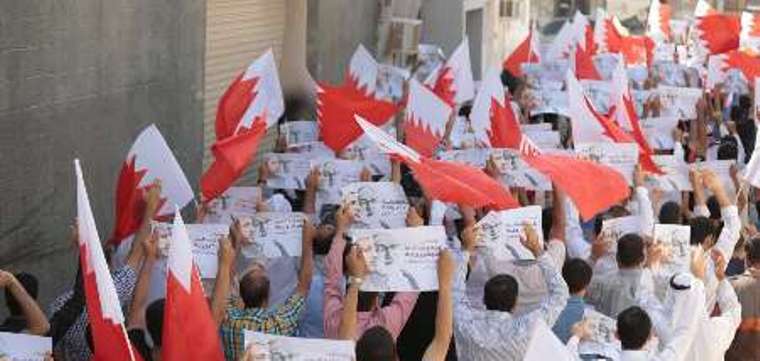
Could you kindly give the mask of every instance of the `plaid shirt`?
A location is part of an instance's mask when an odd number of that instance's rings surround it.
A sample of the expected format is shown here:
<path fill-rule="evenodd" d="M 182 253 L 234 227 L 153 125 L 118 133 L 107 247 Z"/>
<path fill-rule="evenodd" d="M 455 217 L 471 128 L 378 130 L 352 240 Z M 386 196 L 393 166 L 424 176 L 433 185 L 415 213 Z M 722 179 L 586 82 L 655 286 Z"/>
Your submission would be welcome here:
<path fill-rule="evenodd" d="M 297 292 L 274 310 L 269 310 L 262 308 L 239 308 L 235 302 L 231 302 L 227 310 L 225 319 L 221 327 L 222 338 L 224 345 L 226 359 L 230 361 L 237 361 L 244 351 L 244 331 L 249 330 L 264 333 L 285 336 L 293 336 L 297 329 L 305 303 L 304 297 Z"/>

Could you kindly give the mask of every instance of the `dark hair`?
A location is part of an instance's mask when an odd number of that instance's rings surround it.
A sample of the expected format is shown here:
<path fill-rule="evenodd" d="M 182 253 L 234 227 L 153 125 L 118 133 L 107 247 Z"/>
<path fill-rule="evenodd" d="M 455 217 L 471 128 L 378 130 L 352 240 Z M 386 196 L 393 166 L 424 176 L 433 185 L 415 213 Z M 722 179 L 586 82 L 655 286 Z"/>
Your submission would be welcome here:
<path fill-rule="evenodd" d="M 542 228 L 544 236 L 547 237 L 550 233 L 554 222 L 553 217 L 553 207 L 549 207 L 542 210 Z"/>
<path fill-rule="evenodd" d="M 640 350 L 646 343 L 650 336 L 652 325 L 650 318 L 644 310 L 636 306 L 633 306 L 626 309 L 619 314 L 617 318 L 617 331 L 623 350 Z"/>
<path fill-rule="evenodd" d="M 631 214 L 625 207 L 618 205 L 613 206 L 603 213 L 597 216 L 594 221 L 594 234 L 598 236 L 601 232 L 603 226 L 603 222 L 607 220 L 627 216 Z"/>
<path fill-rule="evenodd" d="M 644 242 L 641 236 L 634 233 L 630 233 L 622 236 L 617 243 L 617 250 L 616 259 L 620 267 L 635 267 L 640 265 L 645 259 L 644 248 Z"/>
<path fill-rule="evenodd" d="M 509 71 L 505 69 L 502 72 L 500 76 L 502 85 L 508 88 L 510 93 L 513 95 L 523 86 L 524 82 L 519 78 L 515 76 Z"/>
<path fill-rule="evenodd" d="M 240 295 L 246 308 L 260 308 L 264 306 L 268 300 L 270 289 L 270 282 L 268 277 L 255 276 L 253 272 L 247 272 L 241 279 L 239 283 L 240 287 Z"/>
<path fill-rule="evenodd" d="M 733 142 L 725 141 L 721 141 L 717 151 L 717 160 L 738 160 L 738 149 L 735 138 Z"/>
<path fill-rule="evenodd" d="M 467 117 L 469 117 L 470 114 L 472 109 L 472 105 L 470 104 L 465 104 L 461 106 L 458 112 L 458 116 Z"/>
<path fill-rule="evenodd" d="M 356 361 L 395 361 L 396 357 L 395 344 L 394 340 L 390 332 L 381 326 L 375 326 L 366 330 L 358 340 L 355 347 L 356 357 Z"/>
<path fill-rule="evenodd" d="M 702 245 L 707 237 L 712 233 L 712 224 L 709 219 L 703 216 L 699 216 L 693 218 L 689 220 L 690 232 L 690 245 Z"/>
<path fill-rule="evenodd" d="M 562 275 L 569 288 L 570 294 L 575 294 L 587 288 L 591 280 L 593 272 L 592 269 L 587 262 L 579 258 L 568 259 L 563 266 L 562 271 Z"/>
<path fill-rule="evenodd" d="M 720 220 L 721 218 L 721 208 L 719 203 L 716 197 L 713 195 L 708 198 L 706 202 L 706 205 L 710 213 L 709 218 L 711 220 Z"/>
<path fill-rule="evenodd" d="M 756 237 L 751 239 L 747 242 L 745 246 L 747 263 L 750 265 L 754 265 L 760 263 L 760 237 Z"/>
<path fill-rule="evenodd" d="M 682 216 L 681 209 L 679 204 L 673 201 L 669 201 L 664 203 L 660 209 L 658 218 L 660 224 L 673 224 L 677 225 L 682 223 Z"/>
<path fill-rule="evenodd" d="M 38 281 L 36 277 L 30 274 L 21 272 L 14 275 L 14 276 L 31 298 L 36 300 L 38 295 Z M 6 304 L 9 310 L 10 314 L 15 316 L 23 314 L 21 306 L 11 292 L 9 288 L 4 288 Z"/>
<path fill-rule="evenodd" d="M 156 348 L 160 348 L 162 344 L 163 326 L 165 303 L 165 299 L 160 299 L 151 303 L 146 310 L 146 328 Z"/>
<path fill-rule="evenodd" d="M 489 279 L 484 286 L 484 294 L 483 299 L 486 309 L 505 312 L 511 312 L 516 304 L 518 292 L 518 284 L 515 278 L 510 275 L 504 274 L 499 274 Z"/>

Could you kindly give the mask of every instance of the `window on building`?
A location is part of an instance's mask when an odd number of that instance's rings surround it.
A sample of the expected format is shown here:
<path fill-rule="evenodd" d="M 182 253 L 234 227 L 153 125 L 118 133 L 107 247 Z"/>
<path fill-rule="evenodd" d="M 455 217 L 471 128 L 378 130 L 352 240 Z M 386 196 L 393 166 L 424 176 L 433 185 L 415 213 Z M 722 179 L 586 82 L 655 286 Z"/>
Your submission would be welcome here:
<path fill-rule="evenodd" d="M 510 18 L 519 17 L 519 10 L 520 0 L 501 0 L 500 3 L 499 13 L 501 17 L 506 18 Z"/>

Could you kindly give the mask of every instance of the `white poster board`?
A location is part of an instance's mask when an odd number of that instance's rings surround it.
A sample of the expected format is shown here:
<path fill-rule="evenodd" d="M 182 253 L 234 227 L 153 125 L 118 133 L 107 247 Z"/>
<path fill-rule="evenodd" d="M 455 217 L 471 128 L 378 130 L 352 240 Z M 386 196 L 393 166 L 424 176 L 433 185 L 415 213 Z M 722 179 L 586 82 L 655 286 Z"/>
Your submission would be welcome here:
<path fill-rule="evenodd" d="M 656 155 L 651 158 L 661 171 L 665 173 L 661 175 L 651 175 L 657 182 L 658 187 L 662 190 L 667 192 L 669 191 L 674 192 L 689 191 L 693 190 L 689 177 L 689 165 L 681 159 L 677 159 L 674 155 Z"/>
<path fill-rule="evenodd" d="M 373 176 L 383 176 L 384 179 L 389 179 L 391 172 L 391 164 L 389 156 L 381 152 L 374 142 L 367 136 L 363 135 L 344 150 L 341 155 L 342 159 L 352 160 L 360 162 L 370 171 Z M 395 132 L 388 133 L 395 137 Z"/>
<path fill-rule="evenodd" d="M 410 207 L 403 189 L 400 184 L 393 182 L 359 182 L 350 184 L 342 188 L 342 204 L 350 206 L 354 217 L 352 228 L 363 229 L 386 229 L 406 227 L 406 216 Z"/>
<path fill-rule="evenodd" d="M 557 361 L 573 361 L 577 359 L 561 341 L 557 337 L 541 318 L 537 318 L 533 324 L 533 328 L 531 332 L 530 339 L 523 357 L 523 361 L 544 361 L 548 360 Z"/>
<path fill-rule="evenodd" d="M 521 187 L 530 190 L 547 191 L 552 189 L 551 181 L 545 176 L 528 165 L 520 156 L 516 150 L 499 148 L 491 150 L 491 158 L 500 177 L 501 182 L 510 187 Z"/>
<path fill-rule="evenodd" d="M 292 121 L 283 123 L 280 130 L 283 135 L 284 135 L 286 143 L 288 147 L 297 146 L 318 141 L 319 133 L 318 123 L 315 121 L 300 120 L 298 121 Z"/>
<path fill-rule="evenodd" d="M 305 218 L 304 214 L 296 212 L 291 213 L 269 212 L 263 212 L 257 214 L 251 218 L 241 219 L 243 232 L 249 236 L 250 244 L 245 245 L 242 249 L 242 254 L 248 258 L 269 258 L 292 257 L 301 257 L 302 247 L 303 226 Z"/>
<path fill-rule="evenodd" d="M 297 153 L 307 157 L 314 158 L 335 158 L 335 154 L 333 150 L 328 147 L 325 143 L 321 142 L 310 142 L 288 147 L 287 149 L 288 153 Z"/>
<path fill-rule="evenodd" d="M 267 167 L 269 168 L 270 174 L 267 180 L 267 186 L 271 188 L 280 189 L 305 189 L 306 180 L 311 170 L 312 163 L 314 159 L 303 154 L 293 153 L 271 153 L 264 156 Z"/>
<path fill-rule="evenodd" d="M 262 361 L 276 361 L 280 360 L 299 361 L 355 361 L 355 343 L 351 341 L 320 339 L 290 337 L 267 334 L 245 330 L 244 333 L 244 343 L 246 350 L 253 342 L 253 360 Z"/>
<path fill-rule="evenodd" d="M 599 237 L 602 241 L 610 245 L 608 252 L 614 254 L 617 250 L 615 246 L 618 240 L 623 236 L 630 233 L 640 234 L 641 230 L 641 220 L 639 216 L 624 216 L 626 217 L 621 217 L 604 220 L 602 224 L 602 228 Z"/>
<path fill-rule="evenodd" d="M 696 103 L 703 97 L 703 90 L 699 88 L 671 87 L 672 86 L 659 86 L 657 90 L 660 99 L 662 115 L 676 116 L 680 119 L 697 119 Z"/>
<path fill-rule="evenodd" d="M 523 133 L 539 148 L 543 150 L 548 149 L 558 149 L 562 148 L 561 137 L 560 133 L 557 131 L 550 130 L 548 131 L 528 131 Z"/>
<path fill-rule="evenodd" d="M 679 121 L 678 117 L 672 116 L 666 117 L 654 117 L 641 119 L 640 124 L 648 143 L 652 149 L 670 150 L 674 149 L 675 143 L 672 133 Z"/>
<path fill-rule="evenodd" d="M 219 240 L 229 234 L 229 226 L 226 224 L 185 224 L 188 236 L 192 244 L 192 250 L 195 263 L 199 270 L 201 278 L 208 279 L 216 278 L 218 266 L 218 250 Z M 172 238 L 171 233 L 174 225 L 170 223 L 154 223 L 154 229 L 158 235 L 158 246 L 160 255 L 164 258 L 168 256 L 168 252 Z M 244 215 L 241 219 L 245 219 Z"/>
<path fill-rule="evenodd" d="M 320 176 L 317 194 L 316 206 L 319 212 L 323 205 L 335 205 L 340 204 L 341 197 L 340 190 L 348 184 L 360 181 L 360 175 L 364 167 L 362 163 L 357 161 L 338 159 L 331 159 L 329 160 L 321 160 L 312 161 L 311 167 L 319 170 Z"/>
<path fill-rule="evenodd" d="M 731 172 L 730 170 L 732 165 L 737 163 L 733 160 L 711 160 L 713 161 L 708 161 L 693 163 L 691 165 L 692 169 L 701 170 L 710 170 L 715 173 L 722 182 L 725 190 L 730 194 L 736 193 L 736 190 L 731 176 Z"/>
<path fill-rule="evenodd" d="M 530 99 L 532 106 L 530 109 L 530 115 L 532 116 L 544 114 L 558 114 L 566 116 L 570 116 L 569 109 L 567 92 L 559 89 L 555 90 L 541 88 L 530 91 Z"/>
<path fill-rule="evenodd" d="M 0 360 L 6 361 L 44 361 L 46 354 L 52 352 L 52 338 L 48 337 L 42 337 L 24 334 L 0 332 Z"/>
<path fill-rule="evenodd" d="M 209 224 L 232 224 L 232 217 L 237 217 L 245 215 L 250 216 L 256 214 L 256 204 L 262 198 L 262 193 L 260 187 L 230 187 L 219 197 L 208 203 L 208 210 L 203 222 Z"/>
<path fill-rule="evenodd" d="M 445 247 L 447 239 L 444 227 L 440 226 L 425 226 L 418 227 L 383 230 L 352 230 L 351 235 L 357 246 L 361 248 L 367 260 L 370 272 L 361 286 L 361 291 L 388 292 L 410 292 L 433 291 L 438 289 L 437 262 L 440 251 Z"/>
<path fill-rule="evenodd" d="M 654 231 L 654 241 L 661 244 L 666 247 L 668 255 L 666 265 L 671 272 L 688 272 L 690 269 L 691 254 L 690 241 L 690 226 L 667 224 L 655 224 Z"/>
<path fill-rule="evenodd" d="M 584 320 L 587 320 L 590 330 L 590 338 L 581 342 L 578 348 L 579 354 L 591 354 L 604 356 L 615 360 L 619 355 L 621 348 L 620 342 L 616 336 L 616 320 L 592 309 L 586 309 L 584 312 Z"/>
<path fill-rule="evenodd" d="M 629 185 L 633 185 L 633 173 L 638 162 L 639 156 L 639 151 L 637 143 L 579 143 L 575 144 L 575 150 L 576 154 L 589 160 L 598 163 L 608 166 L 622 174 L 625 178 Z"/>
<path fill-rule="evenodd" d="M 480 169 L 485 168 L 490 152 L 490 148 L 469 148 L 467 149 L 453 150 L 440 153 L 438 158 L 441 160 L 466 164 Z"/>
<path fill-rule="evenodd" d="M 477 223 L 479 230 L 478 249 L 480 253 L 493 257 L 498 260 L 514 260 L 535 259 L 534 255 L 522 244 L 521 239 L 525 235 L 524 228 L 526 223 L 531 225 L 543 243 L 542 220 L 541 216 L 542 210 L 540 206 L 530 206 L 511 210 L 490 212 Z"/>

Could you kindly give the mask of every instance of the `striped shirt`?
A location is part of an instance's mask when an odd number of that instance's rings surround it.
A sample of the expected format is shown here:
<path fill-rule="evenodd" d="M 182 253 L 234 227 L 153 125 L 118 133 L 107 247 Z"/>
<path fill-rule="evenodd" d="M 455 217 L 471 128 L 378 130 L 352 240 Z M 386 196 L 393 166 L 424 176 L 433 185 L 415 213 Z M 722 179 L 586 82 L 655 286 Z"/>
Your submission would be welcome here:
<path fill-rule="evenodd" d="M 465 276 L 467 268 L 468 253 L 464 251 L 464 260 L 459 263 L 454 285 L 454 330 L 457 354 L 460 360 L 479 361 L 491 361 L 522 360 L 530 339 L 531 330 L 535 321 L 540 318 L 548 324 L 553 325 L 566 304 L 569 295 L 567 286 L 547 252 L 538 259 L 538 265 L 542 272 L 549 293 L 536 310 L 520 316 L 515 316 L 508 312 L 480 310 L 473 307 L 465 294 Z"/>
<path fill-rule="evenodd" d="M 295 293 L 282 304 L 273 310 L 269 310 L 262 308 L 240 308 L 232 301 L 228 307 L 225 319 L 221 326 L 221 333 L 226 359 L 230 361 L 237 361 L 244 351 L 244 331 L 249 330 L 269 334 L 284 336 L 294 336 L 305 304 L 304 297 L 299 293 Z"/>

